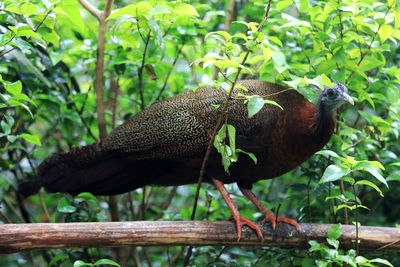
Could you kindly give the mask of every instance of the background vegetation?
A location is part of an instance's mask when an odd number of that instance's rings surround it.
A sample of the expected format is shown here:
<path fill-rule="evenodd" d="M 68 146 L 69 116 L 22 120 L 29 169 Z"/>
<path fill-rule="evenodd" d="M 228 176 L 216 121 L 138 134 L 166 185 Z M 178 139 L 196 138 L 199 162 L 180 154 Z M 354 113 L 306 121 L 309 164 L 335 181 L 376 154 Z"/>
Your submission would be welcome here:
<path fill-rule="evenodd" d="M 399 227 L 400 202 L 398 196 L 400 188 L 400 146 L 398 141 L 400 116 L 399 68 L 400 10 L 396 1 L 354 0 L 284 0 L 272 2 L 269 18 L 258 36 L 255 32 L 264 15 L 267 2 L 249 0 L 233 1 L 151 1 L 145 2 L 117 0 L 110 6 L 113 11 L 107 22 L 105 37 L 104 98 L 105 123 L 107 132 L 147 106 L 181 92 L 194 89 L 204 83 L 230 88 L 226 77 L 232 79 L 238 68 L 243 68 L 241 79 L 254 78 L 293 87 L 313 102 L 318 87 L 329 85 L 331 80 L 346 83 L 356 103 L 354 107 L 346 106 L 338 115 L 340 122 L 335 135 L 324 151 L 281 178 L 262 181 L 255 185 L 254 192 L 274 210 L 280 205 L 279 213 L 302 222 L 325 223 L 359 223 L 363 225 Z M 1 223 L 43 222 L 102 221 L 113 220 L 190 220 L 196 185 L 173 188 L 146 188 L 118 196 L 116 200 L 84 194 L 74 198 L 67 195 L 42 193 L 23 200 L 16 196 L 17 185 L 21 180 L 34 177 L 40 162 L 52 153 L 98 141 L 99 135 L 95 82 L 97 56 L 99 21 L 76 0 L 17 1 L 7 0 L 0 3 L 0 217 Z M 400 266 L 400 257 L 394 253 L 364 252 L 356 250 L 342 251 L 337 248 L 335 240 L 340 229 L 338 225 L 331 234 L 329 245 L 311 243 L 312 249 L 302 249 L 202 247 L 194 248 L 189 264 L 201 266 L 310 266 L 357 265 L 387 265 Z M 39 251 L 0 257 L 0 266 L 39 266 L 93 263 L 100 259 L 111 259 L 123 266 L 148 266 L 183 265 L 186 249 L 179 247 L 137 247 L 125 249 L 78 249 Z M 231 214 L 214 187 L 203 183 L 196 215 L 197 220 L 223 220 Z M 262 217 L 240 193 L 235 184 L 227 187 L 244 216 L 254 219 Z M 94 7 L 103 10 L 106 1 L 90 1 Z M 251 52 L 245 64 L 240 66 L 247 49 Z"/>

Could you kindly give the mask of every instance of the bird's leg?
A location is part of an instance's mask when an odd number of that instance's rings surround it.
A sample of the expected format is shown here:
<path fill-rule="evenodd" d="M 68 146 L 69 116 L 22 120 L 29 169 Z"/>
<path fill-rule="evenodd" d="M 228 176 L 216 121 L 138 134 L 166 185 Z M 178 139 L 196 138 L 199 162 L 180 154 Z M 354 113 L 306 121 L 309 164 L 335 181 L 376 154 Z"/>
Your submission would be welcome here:
<path fill-rule="evenodd" d="M 284 222 L 292 225 L 296 227 L 297 230 L 300 230 L 300 226 L 296 221 L 289 218 L 283 217 L 276 217 L 276 215 L 270 210 L 252 193 L 250 189 L 246 189 L 239 186 L 240 189 L 244 196 L 245 195 L 257 208 L 257 209 L 261 211 L 264 215 L 265 216 L 262 222 L 267 222 L 267 221 L 271 222 L 273 229 L 275 229 L 277 221 L 278 222 Z"/>
<path fill-rule="evenodd" d="M 248 219 L 242 216 L 233 202 L 228 193 L 224 185 L 221 181 L 212 178 L 213 184 L 217 187 L 225 201 L 232 215 L 232 216 L 236 223 L 237 230 L 238 236 L 238 241 L 240 240 L 241 236 L 241 230 L 243 225 L 246 225 L 255 230 L 257 234 L 260 239 L 263 239 L 262 233 L 259 227 L 254 223 Z"/>

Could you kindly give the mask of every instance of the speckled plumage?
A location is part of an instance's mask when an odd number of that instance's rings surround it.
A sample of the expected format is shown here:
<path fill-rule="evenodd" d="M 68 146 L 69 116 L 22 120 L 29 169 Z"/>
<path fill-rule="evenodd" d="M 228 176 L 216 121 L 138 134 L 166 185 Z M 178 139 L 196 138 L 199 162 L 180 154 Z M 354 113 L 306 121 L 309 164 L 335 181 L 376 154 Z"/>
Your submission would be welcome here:
<path fill-rule="evenodd" d="M 189 91 L 155 104 L 134 116 L 116 129 L 101 143 L 92 144 L 81 148 L 74 148 L 70 152 L 55 154 L 43 162 L 39 170 L 39 179 L 34 182 L 36 186 L 26 184 L 21 187 L 24 195 L 29 195 L 42 185 L 48 192 L 68 192 L 74 194 L 85 191 L 101 195 L 123 193 L 147 185 L 176 185 L 193 183 L 197 181 L 201 164 L 210 138 L 208 132 L 215 127 L 220 111 L 212 106 L 222 104 L 226 98 L 226 94 L 223 90 L 210 87 L 200 87 L 195 92 Z M 234 99 L 230 101 L 228 111 L 228 122 L 236 127 L 237 147 L 255 154 L 258 159 L 258 165 L 245 155 L 240 155 L 239 161 L 230 168 L 230 175 L 225 173 L 221 165 L 220 156 L 216 151 L 212 152 L 207 169 L 206 182 L 212 177 L 218 178 L 225 183 L 236 182 L 243 187 L 249 187 L 258 180 L 276 177 L 294 168 L 324 146 L 331 137 L 335 123 L 331 112 L 317 115 L 319 109 L 294 90 L 274 84 L 253 80 L 246 80 L 238 83 L 248 88 L 248 93 L 236 88 L 235 96 L 239 91 L 250 95 L 256 94 L 279 103 L 284 109 L 282 110 L 273 105 L 266 105 L 253 118 L 248 118 L 246 105 L 242 99 Z"/>

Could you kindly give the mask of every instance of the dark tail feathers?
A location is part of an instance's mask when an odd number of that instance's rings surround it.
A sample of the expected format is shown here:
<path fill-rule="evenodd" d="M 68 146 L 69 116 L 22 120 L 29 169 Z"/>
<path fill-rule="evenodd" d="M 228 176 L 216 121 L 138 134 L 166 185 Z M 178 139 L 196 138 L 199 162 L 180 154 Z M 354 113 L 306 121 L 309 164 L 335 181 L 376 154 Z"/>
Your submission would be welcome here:
<path fill-rule="evenodd" d="M 138 160 L 128 159 L 126 154 L 115 151 L 106 151 L 103 147 L 101 143 L 96 143 L 85 146 L 74 148 L 70 151 L 66 153 L 57 153 L 52 155 L 39 165 L 38 178 L 22 182 L 19 186 L 19 193 L 24 197 L 37 193 L 43 185 L 47 192 L 66 192 L 74 195 L 84 192 L 89 192 L 95 195 L 109 195 L 118 194 L 134 190 L 150 183 L 162 173 L 173 166 L 166 161 L 160 160 Z"/>
<path fill-rule="evenodd" d="M 37 193 L 40 189 L 42 186 L 39 179 L 30 179 L 28 180 L 22 181 L 18 186 L 18 193 L 24 198 Z"/>
<path fill-rule="evenodd" d="M 79 173 L 81 177 L 84 169 L 106 158 L 106 156 L 112 156 L 112 153 L 106 153 L 103 151 L 101 143 L 94 143 L 89 145 L 80 147 L 73 148 L 71 151 L 64 153 L 55 153 L 50 156 L 40 164 L 38 172 L 38 177 L 34 179 L 24 181 L 19 184 L 18 189 L 19 193 L 24 197 L 37 193 L 42 186 L 49 192 L 69 192 L 79 184 L 79 177 L 74 176 Z"/>

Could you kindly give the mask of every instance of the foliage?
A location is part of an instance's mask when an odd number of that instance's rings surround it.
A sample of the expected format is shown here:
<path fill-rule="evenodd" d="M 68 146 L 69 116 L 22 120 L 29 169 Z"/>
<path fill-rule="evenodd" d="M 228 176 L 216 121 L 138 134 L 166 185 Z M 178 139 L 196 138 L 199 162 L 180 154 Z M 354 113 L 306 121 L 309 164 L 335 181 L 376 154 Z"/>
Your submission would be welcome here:
<path fill-rule="evenodd" d="M 259 182 L 254 188 L 256 195 L 267 201 L 272 210 L 281 202 L 280 213 L 304 222 L 325 223 L 350 223 L 368 225 L 393 226 L 397 223 L 400 206 L 397 192 L 400 188 L 400 148 L 399 144 L 400 112 L 399 71 L 400 7 L 396 1 L 351 0 L 347 1 L 328 0 L 324 1 L 294 0 L 273 1 L 268 19 L 258 34 L 257 29 L 263 17 L 267 3 L 253 0 L 237 2 L 229 31 L 223 31 L 229 1 L 120 1 L 113 3 L 113 12 L 107 20 L 105 67 L 104 71 L 106 116 L 108 131 L 145 107 L 186 90 L 192 90 L 203 84 L 218 86 L 231 91 L 237 70 L 241 69 L 241 79 L 253 78 L 285 85 L 297 90 L 311 101 L 315 101 L 319 90 L 335 81 L 345 83 L 357 105 L 339 111 L 339 127 L 327 147 L 297 169 L 277 179 Z M 86 193 L 75 198 L 65 195 L 43 193 L 23 201 L 15 195 L 18 181 L 36 176 L 39 163 L 50 154 L 96 141 L 99 135 L 96 112 L 95 72 L 99 22 L 75 0 L 21 1 L 4 0 L 0 6 L 0 219 L 3 223 L 85 221 L 107 221 L 108 203 L 105 197 L 96 198 Z M 312 241 L 310 251 L 287 250 L 272 248 L 261 249 L 208 247 L 194 248 L 190 261 L 191 265 L 270 266 L 331 266 L 345 262 L 349 265 L 400 265 L 399 255 L 354 250 L 343 251 L 338 248 L 338 236 L 331 233 L 327 245 Z M 143 219 L 152 220 L 190 220 L 196 185 L 178 187 L 176 195 L 173 188 L 146 188 L 119 197 L 118 213 L 121 220 Z M 22 266 L 44 261 L 48 265 L 64 263 L 68 266 L 112 264 L 110 249 L 69 249 L 11 255 L 0 259 L 0 266 Z M 131 256 L 116 261 L 122 266 L 151 262 L 155 266 L 170 263 L 181 266 L 184 257 L 181 248 L 140 247 L 129 250 Z M 203 183 L 195 219 L 222 220 L 230 215 L 214 187 Z M 238 160 L 237 153 L 244 152 L 234 144 L 234 129 L 227 125 L 219 131 L 215 140 L 228 166 Z M 250 117 L 264 105 L 280 105 L 263 96 L 249 96 L 245 92 L 235 96 L 248 103 Z M 227 186 L 243 215 L 247 217 L 260 216 L 240 194 L 235 186 Z M 104 1 L 90 1 L 93 5 L 103 9 Z M 164 205 L 170 193 L 174 197 L 171 205 Z M 227 131 L 229 143 L 225 143 Z"/>

